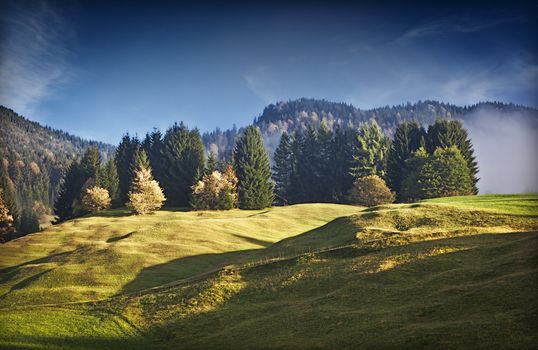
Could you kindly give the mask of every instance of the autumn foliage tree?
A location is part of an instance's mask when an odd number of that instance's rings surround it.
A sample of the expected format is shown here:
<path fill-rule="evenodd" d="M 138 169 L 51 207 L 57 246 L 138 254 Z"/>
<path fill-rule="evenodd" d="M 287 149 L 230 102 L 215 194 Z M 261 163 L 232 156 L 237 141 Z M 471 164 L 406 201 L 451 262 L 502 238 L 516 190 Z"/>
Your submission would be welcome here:
<path fill-rule="evenodd" d="M 227 166 L 224 172 L 222 173 L 216 170 L 209 174 L 204 175 L 202 179 L 192 186 L 192 208 L 200 210 L 206 209 L 221 210 L 228 210 L 237 206 L 238 195 L 237 192 L 237 178 L 231 166 Z"/>
<path fill-rule="evenodd" d="M 10 234 L 14 232 L 13 221 L 13 217 L 10 213 L 4 201 L 3 189 L 0 186 L 0 242 L 4 242 L 8 239 Z"/>
<path fill-rule="evenodd" d="M 134 173 L 133 181 L 128 196 L 129 200 L 126 207 L 130 208 L 135 214 L 145 214 L 152 213 L 161 208 L 166 199 L 157 181 L 153 179 L 150 167 L 139 167 Z"/>
<path fill-rule="evenodd" d="M 95 213 L 105 209 L 109 208 L 111 204 L 111 199 L 108 190 L 98 186 L 94 186 L 86 189 L 82 199 L 82 203 L 85 209 L 91 213 Z"/>

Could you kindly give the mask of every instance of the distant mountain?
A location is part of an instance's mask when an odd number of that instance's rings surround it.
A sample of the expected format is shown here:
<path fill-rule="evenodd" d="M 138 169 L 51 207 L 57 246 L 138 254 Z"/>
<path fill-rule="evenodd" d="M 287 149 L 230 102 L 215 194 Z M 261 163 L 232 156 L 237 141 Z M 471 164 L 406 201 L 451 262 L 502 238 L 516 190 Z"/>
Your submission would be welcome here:
<path fill-rule="evenodd" d="M 538 111 L 532 108 L 510 104 L 495 102 L 487 102 L 465 107 L 434 101 L 420 101 L 413 104 L 409 103 L 390 107 L 388 106 L 365 110 L 357 108 L 350 104 L 313 99 L 303 98 L 269 105 L 264 109 L 261 115 L 254 119 L 254 124 L 260 128 L 264 137 L 265 144 L 271 155 L 278 145 L 281 134 L 285 131 L 289 133 L 304 130 L 308 124 L 317 127 L 323 122 L 332 129 L 338 125 L 356 127 L 360 124 L 374 118 L 387 134 L 391 135 L 400 121 L 413 119 L 423 125 L 432 124 L 437 118 L 458 119 L 464 121 L 474 118 L 477 112 L 495 112 L 495 114 L 512 114 L 516 112 L 521 115 L 538 118 Z M 227 158 L 232 150 L 235 139 L 242 129 L 233 128 L 233 129 L 223 131 L 218 129 L 210 133 L 203 133 L 203 139 L 207 149 L 218 152 L 220 158 Z"/>
<path fill-rule="evenodd" d="M 56 130 L 27 119 L 8 108 L 0 105 L 0 157 L 2 168 L 7 170 L 8 182 L 15 192 L 15 196 L 22 212 L 34 212 L 43 224 L 52 213 L 52 209 L 63 173 L 69 163 L 76 158 L 81 156 L 87 148 L 94 146 L 99 149 L 104 159 L 110 157 L 114 150 L 114 146 L 99 142 L 86 140 L 60 130 Z"/>

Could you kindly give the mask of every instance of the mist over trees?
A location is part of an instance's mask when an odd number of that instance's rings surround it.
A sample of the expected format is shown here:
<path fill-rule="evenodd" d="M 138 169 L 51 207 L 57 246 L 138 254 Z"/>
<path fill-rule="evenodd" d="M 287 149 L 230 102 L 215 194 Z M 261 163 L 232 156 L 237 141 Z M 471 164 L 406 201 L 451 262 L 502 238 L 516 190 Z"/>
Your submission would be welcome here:
<path fill-rule="evenodd" d="M 528 146 L 532 131 L 520 125 L 516 132 L 513 123 L 508 124 L 508 115 L 536 126 L 537 114 L 535 109 L 500 103 L 485 103 L 464 107 L 431 101 L 365 110 L 358 109 L 348 104 L 309 99 L 301 99 L 268 105 L 253 124 L 259 129 L 272 166 L 275 189 L 275 203 L 295 203 L 311 201 L 345 202 L 350 188 L 359 175 L 375 173 L 382 178 L 396 195 L 398 201 L 410 200 L 415 194 L 407 196 L 411 190 L 408 185 L 402 192 L 402 185 L 408 173 L 405 169 L 422 159 L 411 160 L 421 146 L 430 157 L 435 152 L 435 148 L 456 146 L 470 169 L 473 193 L 477 192 L 478 179 L 475 155 L 469 152 L 473 147 L 462 125 L 471 125 L 475 143 L 479 142 L 481 147 L 496 148 L 495 153 L 503 157 L 503 162 L 520 157 L 510 157 L 504 146 L 508 142 L 519 147 L 517 153 L 522 153 L 524 139 Z M 47 224 L 56 215 L 59 222 L 87 212 L 82 205 L 79 190 L 94 185 L 109 191 L 113 208 L 125 205 L 133 177 L 132 163 L 139 148 L 145 151 L 155 179 L 160 183 L 168 198 L 165 206 L 189 206 L 192 200 L 191 185 L 203 175 L 216 170 L 224 171 L 225 164 L 232 162 L 235 144 L 244 133 L 245 128 L 219 129 L 202 135 L 196 130 L 189 130 L 183 125 L 175 125 L 163 134 L 158 130 L 151 131 L 142 140 L 126 135 L 117 147 L 97 142 L 84 140 L 25 119 L 7 108 L 0 106 L 1 184 L 5 203 L 13 219 L 14 237 L 38 230 L 40 225 Z M 498 162 L 482 148 L 479 156 L 488 160 L 486 172 L 480 176 L 487 180 L 486 192 L 497 186 L 507 186 L 506 175 L 495 177 L 495 173 L 506 174 L 507 169 L 495 168 Z M 518 165 L 517 184 L 520 191 L 534 188 L 532 160 Z M 82 165 L 82 158 L 90 147 L 96 147 L 102 163 L 94 174 L 95 165 Z M 493 134 L 492 129 L 498 120 L 504 121 L 502 129 L 495 132 L 498 142 L 484 141 L 483 133 Z M 394 138 L 388 152 L 386 139 Z M 364 140 L 360 141 L 357 134 L 361 128 Z M 288 140 L 282 144 L 280 136 L 285 134 Z M 523 129 L 529 136 L 520 138 Z M 93 150 L 92 160 L 97 160 Z M 460 119 L 464 124 L 453 122 Z M 446 120 L 436 124 L 437 119 Z M 374 120 L 379 129 L 373 127 Z M 376 141 L 380 147 L 372 146 Z"/>

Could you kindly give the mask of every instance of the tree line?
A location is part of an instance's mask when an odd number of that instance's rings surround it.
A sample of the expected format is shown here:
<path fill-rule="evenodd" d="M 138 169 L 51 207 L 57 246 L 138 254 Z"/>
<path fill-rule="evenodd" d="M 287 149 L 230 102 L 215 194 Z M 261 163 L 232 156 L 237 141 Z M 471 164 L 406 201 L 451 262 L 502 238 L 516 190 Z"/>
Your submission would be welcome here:
<path fill-rule="evenodd" d="M 321 202 L 348 203 L 352 201 L 350 195 L 355 183 L 360 179 L 369 176 L 379 177 L 395 195 L 396 201 L 405 202 L 441 196 L 477 194 L 478 169 L 471 141 L 461 123 L 454 120 L 438 120 L 426 130 L 415 121 L 404 121 L 398 125 L 392 140 L 384 134 L 378 124 L 373 120 L 362 124 L 358 129 L 337 127 L 333 133 L 322 124 L 318 129 L 308 126 L 304 132 L 296 132 L 291 135 L 283 134 L 274 156 L 273 176 L 276 187 L 276 199 L 282 203 Z"/>
<path fill-rule="evenodd" d="M 272 167 L 259 129 L 253 125 L 245 128 L 236 142 L 229 161 L 218 161 L 214 153 L 206 154 L 199 131 L 188 127 L 182 123 L 173 125 L 163 135 L 158 129 L 148 133 L 143 140 L 125 134 L 117 148 L 113 158 L 104 163 L 97 148 L 89 148 L 80 160 L 73 161 L 64 175 L 54 209 L 57 223 L 110 207 L 115 208 L 126 206 L 138 214 L 151 213 L 164 205 L 168 207 L 190 207 L 196 209 L 261 209 L 274 204 L 288 204 L 308 202 L 329 202 L 371 205 L 394 201 L 406 202 L 441 196 L 477 194 L 478 169 L 471 141 L 461 123 L 453 120 L 438 120 L 426 129 L 414 121 L 404 121 L 398 125 L 392 141 L 382 130 L 374 119 L 355 129 L 351 127 L 337 127 L 332 131 L 323 123 L 317 128 L 310 126 L 291 135 L 283 133 L 275 153 Z M 2 211 L 0 217 L 4 218 L 2 232 L 8 232 L 13 223 L 9 211 Z M 3 189 L 0 212 L 10 199 Z"/>

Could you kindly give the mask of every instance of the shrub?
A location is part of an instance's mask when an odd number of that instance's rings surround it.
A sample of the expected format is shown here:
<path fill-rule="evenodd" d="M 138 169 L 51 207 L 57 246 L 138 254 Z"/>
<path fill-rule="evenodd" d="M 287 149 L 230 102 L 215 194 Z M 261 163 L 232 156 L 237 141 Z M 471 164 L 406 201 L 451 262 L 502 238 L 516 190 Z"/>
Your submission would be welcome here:
<path fill-rule="evenodd" d="M 194 209 L 203 210 L 201 209 L 228 210 L 237 206 L 237 178 L 231 166 L 227 166 L 224 172 L 214 171 L 210 174 L 204 175 L 202 179 L 192 186 L 192 199 L 191 204 Z"/>
<path fill-rule="evenodd" d="M 394 195 L 386 185 L 383 179 L 376 175 L 370 175 L 364 177 L 358 178 L 354 183 L 349 195 L 349 199 L 351 203 L 367 206 L 367 207 L 383 204 L 392 203 L 394 200 Z"/>
<path fill-rule="evenodd" d="M 110 207 L 111 201 L 108 190 L 97 186 L 93 186 L 86 189 L 82 199 L 83 208 L 92 213 L 95 213 L 99 211 Z"/>
<path fill-rule="evenodd" d="M 162 207 L 163 203 L 166 199 L 157 181 L 153 179 L 150 168 L 140 167 L 134 172 L 133 184 L 132 182 L 131 190 L 128 194 L 129 201 L 126 205 L 136 214 L 143 214 L 152 213 Z"/>

